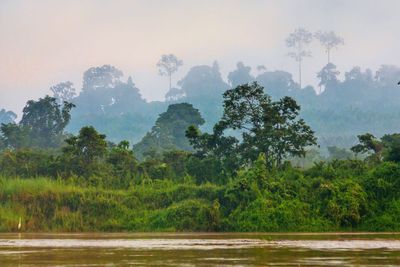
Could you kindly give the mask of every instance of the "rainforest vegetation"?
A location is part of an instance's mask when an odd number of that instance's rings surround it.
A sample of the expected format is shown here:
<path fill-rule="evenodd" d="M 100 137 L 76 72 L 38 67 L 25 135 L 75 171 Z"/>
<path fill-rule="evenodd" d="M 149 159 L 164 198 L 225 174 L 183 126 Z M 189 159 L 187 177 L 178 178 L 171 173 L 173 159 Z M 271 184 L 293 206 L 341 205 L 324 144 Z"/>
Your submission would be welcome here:
<path fill-rule="evenodd" d="M 317 139 L 313 130 L 300 116 L 300 106 L 292 97 L 285 96 L 277 100 L 271 98 L 260 84 L 254 82 L 240 85 L 225 91 L 221 98 L 222 114 L 211 132 L 202 132 L 199 127 L 206 122 L 197 108 L 187 103 L 171 104 L 158 118 L 155 124 L 140 142 L 132 147 L 128 141 L 114 143 L 92 126 L 83 126 L 76 135 L 65 132 L 76 104 L 49 96 L 28 102 L 18 123 L 10 122 L 1 124 L 0 185 L 0 231 L 15 231 L 20 217 L 22 221 L 22 231 L 336 231 L 340 230 L 385 231 L 400 231 L 400 134 L 389 134 L 379 138 L 369 133 L 358 135 L 358 143 L 349 150 L 330 146 L 328 156 L 321 156 L 317 149 Z M 136 158 L 135 149 L 142 151 L 141 159 Z"/>
<path fill-rule="evenodd" d="M 16 231 L 21 219 L 22 231 L 400 231 L 400 90 L 397 85 L 400 74 L 400 68 L 384 64 L 375 72 L 355 67 L 341 75 L 332 61 L 332 52 L 345 42 L 333 32 L 318 32 L 313 34 L 300 27 L 288 36 L 286 43 L 299 69 L 299 76 L 295 79 L 285 70 L 269 70 L 263 65 L 257 66 L 257 74 L 242 62 L 223 79 L 218 64 L 195 66 L 174 86 L 173 75 L 184 62 L 173 54 L 163 55 L 157 65 L 159 74 L 168 78 L 168 90 L 164 101 L 146 102 L 130 76 L 125 80 L 122 71 L 111 65 L 93 67 L 84 72 L 82 87 L 78 94 L 73 83 L 66 81 L 50 87 L 51 95 L 27 102 L 20 119 L 11 111 L 0 109 L 0 231 Z M 327 64 L 315 74 L 319 81 L 318 88 L 302 85 L 301 73 L 304 60 L 311 55 L 307 45 L 313 40 L 319 41 L 328 56 Z"/>

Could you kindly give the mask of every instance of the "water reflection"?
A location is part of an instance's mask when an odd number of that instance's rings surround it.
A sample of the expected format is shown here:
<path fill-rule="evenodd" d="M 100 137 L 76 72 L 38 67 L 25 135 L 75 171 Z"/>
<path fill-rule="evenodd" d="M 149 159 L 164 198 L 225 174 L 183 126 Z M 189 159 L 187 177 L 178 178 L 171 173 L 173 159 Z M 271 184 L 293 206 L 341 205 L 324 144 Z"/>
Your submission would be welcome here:
<path fill-rule="evenodd" d="M 398 234 L 303 234 L 299 235 L 287 234 L 202 234 L 193 233 L 189 234 L 23 234 L 19 236 L 15 234 L 0 234 L 0 266 L 87 266 L 124 265 L 149 266 L 266 266 L 270 265 L 315 266 L 367 266 L 400 265 L 400 239 Z"/>

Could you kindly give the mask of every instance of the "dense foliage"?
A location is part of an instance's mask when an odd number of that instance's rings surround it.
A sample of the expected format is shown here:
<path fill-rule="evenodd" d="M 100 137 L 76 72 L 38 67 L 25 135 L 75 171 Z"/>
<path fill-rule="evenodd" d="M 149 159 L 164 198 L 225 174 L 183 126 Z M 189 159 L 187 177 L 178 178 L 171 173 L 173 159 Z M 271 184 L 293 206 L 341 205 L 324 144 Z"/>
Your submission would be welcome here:
<path fill-rule="evenodd" d="M 21 216 L 23 231 L 336 231 L 341 230 L 398 231 L 400 214 L 400 184 L 397 179 L 400 174 L 400 167 L 398 163 L 384 162 L 373 166 L 357 160 L 336 161 L 317 164 L 306 171 L 287 166 L 283 169 L 270 171 L 265 168 L 263 155 L 249 168 L 243 168 L 225 184 L 219 184 L 197 180 L 187 173 L 181 176 L 174 176 L 182 171 L 189 171 L 190 160 L 169 163 L 167 156 L 164 160 L 136 165 L 132 161 L 133 175 L 130 181 L 127 175 L 121 184 L 120 173 L 116 172 L 109 176 L 105 173 L 100 177 L 92 177 L 85 179 L 75 176 L 60 178 L 43 178 L 35 175 L 46 164 L 46 160 L 37 161 L 33 159 L 33 154 L 25 151 L 17 154 L 3 154 L 1 158 L 3 172 L 8 173 L 12 167 L 10 163 L 14 163 L 13 173 L 18 169 L 19 178 L 8 175 L 0 179 L 0 231 L 15 231 Z M 32 159 L 27 169 L 21 167 L 28 156 Z M 5 170 L 4 165 L 8 160 L 9 169 Z M 113 164 L 109 155 L 110 167 Z M 115 165 L 112 170 L 119 170 Z"/>
<path fill-rule="evenodd" d="M 190 126 L 194 126 L 198 127 L 205 122 L 198 110 L 194 108 L 191 104 L 183 103 L 172 104 L 168 107 L 167 111 L 161 114 L 150 131 L 143 137 L 141 141 L 134 146 L 135 153 L 140 158 L 147 156 L 155 157 L 164 151 L 177 149 L 182 150 L 189 151 L 192 149 L 185 135 L 185 130 Z"/>
<path fill-rule="evenodd" d="M 400 134 L 388 134 L 379 139 L 368 133 L 359 136 L 359 143 L 350 150 L 329 146 L 329 158 L 322 157 L 313 146 L 316 142 L 313 131 L 299 116 L 301 108 L 292 97 L 283 97 L 279 100 L 272 100 L 257 83 L 238 86 L 224 93 L 222 115 L 216 122 L 212 133 L 201 133 L 198 127 L 204 122 L 198 110 L 188 103 L 174 104 L 161 114 L 149 135 L 158 151 L 139 161 L 127 140 L 116 144 L 109 141 L 106 136 L 91 126 L 83 126 L 76 135 L 66 134 L 64 128 L 68 122 L 73 104 L 48 97 L 27 103 L 21 123 L 2 124 L 0 162 L 0 231 L 16 231 L 20 217 L 23 231 L 332 231 L 345 230 L 400 231 Z M 97 91 L 106 83 L 113 83 L 120 75 L 115 69 L 94 69 L 88 73 L 88 86 Z M 105 70 L 112 72 L 107 79 L 96 79 L 97 73 Z M 190 142 L 194 146 L 192 151 L 177 150 L 173 147 L 189 146 Z M 42 130 L 48 142 L 43 141 Z"/>
<path fill-rule="evenodd" d="M 64 130 L 71 118 L 70 111 L 76 105 L 65 101 L 61 104 L 58 103 L 56 98 L 47 96 L 36 101 L 29 100 L 23 110 L 23 115 L 21 120 L 18 124 L 11 122 L 1 124 L 0 128 L 1 136 L 1 142 L 5 148 L 15 149 L 27 147 L 46 148 L 55 148 L 61 145 L 65 136 Z"/>

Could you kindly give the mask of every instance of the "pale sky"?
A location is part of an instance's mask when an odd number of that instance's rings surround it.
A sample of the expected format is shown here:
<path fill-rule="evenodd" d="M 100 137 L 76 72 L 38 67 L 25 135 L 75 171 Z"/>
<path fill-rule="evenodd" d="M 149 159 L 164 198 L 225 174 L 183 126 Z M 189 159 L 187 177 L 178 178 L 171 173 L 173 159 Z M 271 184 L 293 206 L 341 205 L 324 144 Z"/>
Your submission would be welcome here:
<path fill-rule="evenodd" d="M 288 50 L 285 45 L 285 37 L 297 27 L 304 27 L 311 31 L 324 30 L 333 30 L 345 39 L 345 45 L 332 53 L 332 62 L 337 65 L 342 74 L 353 66 L 368 67 L 375 71 L 381 64 L 400 65 L 400 0 L 394 0 L 200 0 L 107 0 L 0 0 L 0 107 L 19 113 L 28 99 L 36 99 L 48 93 L 50 86 L 62 81 L 70 80 L 80 89 L 83 72 L 89 67 L 110 64 L 122 70 L 127 78 L 130 74 L 144 97 L 149 100 L 162 100 L 168 88 L 167 78 L 159 76 L 155 65 L 162 54 L 173 53 L 184 61 L 184 65 L 173 78 L 175 82 L 184 76 L 190 67 L 201 64 L 211 64 L 215 59 L 219 62 L 224 79 L 229 71 L 234 70 L 237 60 L 253 67 L 254 74 L 256 65 L 264 64 L 268 70 L 284 69 L 291 72 L 297 80 L 297 67 L 294 61 L 287 57 Z M 304 60 L 304 84 L 317 85 L 316 74 L 326 63 L 326 55 L 318 43 L 314 42 L 310 48 L 314 57 Z"/>

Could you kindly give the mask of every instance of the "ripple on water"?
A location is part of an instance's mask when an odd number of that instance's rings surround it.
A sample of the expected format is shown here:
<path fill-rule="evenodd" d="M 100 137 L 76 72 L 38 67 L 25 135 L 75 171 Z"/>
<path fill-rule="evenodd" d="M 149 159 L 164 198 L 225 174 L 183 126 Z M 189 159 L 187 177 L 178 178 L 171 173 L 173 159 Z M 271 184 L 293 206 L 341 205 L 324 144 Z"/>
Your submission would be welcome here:
<path fill-rule="evenodd" d="M 269 241 L 258 239 L 0 239 L 0 247 L 51 248 L 124 248 L 151 250 L 149 249 L 182 250 L 188 249 L 193 250 L 232 249 L 273 247 L 290 248 L 297 250 L 349 250 L 356 251 L 372 249 L 400 250 L 400 240 L 289 240 Z"/>
<path fill-rule="evenodd" d="M 357 251 L 373 249 L 398 250 L 400 250 L 400 240 L 283 240 L 279 241 L 275 241 L 276 245 L 281 247 L 300 248 L 315 250 L 348 250 Z"/>
<path fill-rule="evenodd" d="M 17 239 L 8 240 L 4 239 L 0 239 L 0 247 L 21 247 L 52 248 L 103 248 L 121 248 L 144 249 L 164 249 L 168 250 L 197 249 L 207 250 L 212 249 L 231 249 L 250 248 L 267 246 L 269 242 L 255 239 L 229 239 L 225 240 L 215 239 L 111 239 L 104 240 L 98 239 Z"/>

